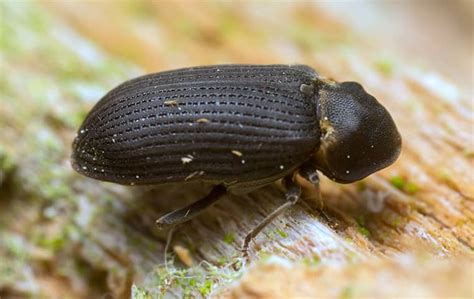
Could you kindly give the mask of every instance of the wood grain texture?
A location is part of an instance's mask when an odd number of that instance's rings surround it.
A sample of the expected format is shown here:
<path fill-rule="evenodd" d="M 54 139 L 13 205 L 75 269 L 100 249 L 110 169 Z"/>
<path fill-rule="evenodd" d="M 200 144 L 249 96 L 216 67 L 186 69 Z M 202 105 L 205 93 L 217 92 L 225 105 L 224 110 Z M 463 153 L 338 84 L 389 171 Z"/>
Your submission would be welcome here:
<path fill-rule="evenodd" d="M 473 105 L 470 89 L 447 75 L 453 72 L 464 78 L 470 77 L 456 63 L 473 61 L 464 51 L 468 33 L 462 41 L 441 43 L 449 26 L 435 27 L 462 17 L 435 18 L 425 27 L 412 25 L 402 33 L 408 35 L 417 28 L 432 28 L 422 36 L 437 36 L 437 44 L 415 44 L 416 48 L 445 47 L 447 53 L 459 53 L 454 60 L 443 64 L 427 50 L 420 67 L 419 57 L 401 42 L 389 44 L 383 40 L 392 37 L 389 24 L 401 24 L 404 17 L 387 21 L 388 12 L 372 15 L 377 25 L 361 30 L 339 11 L 335 16 L 325 5 L 266 3 L 149 3 L 123 2 L 112 5 L 105 2 L 49 2 L 44 5 L 2 1 L 5 20 L 2 48 L 2 93 L 0 109 L 1 138 L 0 243 L 0 297 L 29 296 L 95 298 L 106 294 L 119 298 L 129 298 L 132 284 L 135 295 L 180 297 L 184 294 L 200 297 L 223 294 L 247 294 L 261 284 L 268 297 L 275 286 L 287 285 L 288 296 L 298 295 L 304 285 L 329 297 L 387 294 L 387 285 L 411 295 L 409 286 L 425 292 L 472 297 L 471 285 L 454 274 L 465 272 L 464 278 L 471 278 L 474 242 Z M 188 66 L 229 62 L 236 63 L 284 63 L 303 62 L 329 77 L 359 82 L 391 112 L 404 141 L 401 157 L 393 166 L 356 184 L 339 185 L 324 179 L 321 186 L 324 203 L 323 213 L 311 187 L 306 185 L 301 202 L 263 231 L 250 248 L 252 263 L 238 272 L 234 268 L 244 234 L 279 205 L 283 194 L 277 183 L 245 196 L 228 195 L 204 214 L 175 231 L 165 265 L 164 255 L 167 233 L 155 230 L 154 222 L 161 215 L 190 203 L 207 193 L 210 187 L 192 183 L 187 187 L 133 188 L 97 182 L 75 174 L 68 163 L 74 131 L 97 99 L 119 83 L 143 73 Z M 278 255 L 301 280 L 292 280 L 277 267 L 266 267 L 265 258 Z M 345 9 L 359 20 L 369 21 L 367 10 Z M 349 287 L 367 285 L 368 292 Z M 406 275 L 414 278 L 409 283 L 402 278 Z M 415 25 L 423 19 L 411 18 Z M 264 289 L 263 281 L 272 281 Z M 465 31 L 456 31 L 452 38 Z"/>

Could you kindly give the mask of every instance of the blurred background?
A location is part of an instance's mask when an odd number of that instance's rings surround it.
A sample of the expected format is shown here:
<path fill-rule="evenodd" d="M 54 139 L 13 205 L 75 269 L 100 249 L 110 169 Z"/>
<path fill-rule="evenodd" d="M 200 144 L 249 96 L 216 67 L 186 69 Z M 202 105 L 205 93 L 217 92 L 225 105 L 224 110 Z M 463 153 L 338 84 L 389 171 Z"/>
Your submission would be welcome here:
<path fill-rule="evenodd" d="M 232 63 L 272 64 L 307 64 L 326 77 L 359 82 L 388 108 L 399 127 L 404 143 L 402 156 L 394 166 L 357 185 L 344 187 L 323 181 L 323 193 L 327 199 L 328 218 L 298 218 L 308 222 L 308 238 L 314 238 L 312 245 L 296 243 L 302 236 L 296 225 L 276 234 L 278 241 L 261 250 L 295 261 L 316 261 L 324 266 L 338 260 L 341 279 L 324 277 L 327 285 L 315 283 L 322 277 L 311 276 L 310 290 L 331 297 L 410 295 L 473 297 L 474 195 L 473 10 L 473 2 L 469 0 L 365 1 L 92 1 L 26 1 L 0 0 L 0 298 L 23 297 L 46 298 L 128 298 L 133 285 L 133 296 L 200 297 L 250 295 L 244 290 L 254 290 L 252 283 L 275 270 L 265 268 L 250 278 L 226 266 L 241 244 L 236 223 L 255 220 L 231 215 L 227 223 L 220 223 L 211 242 L 209 227 L 197 220 L 193 233 L 184 229 L 189 244 L 184 252 L 173 248 L 180 267 L 163 268 L 164 237 L 152 231 L 154 219 L 171 208 L 166 201 L 152 202 L 155 210 L 135 199 L 157 196 L 152 190 L 132 191 L 128 188 L 89 180 L 73 172 L 69 164 L 72 141 L 80 124 L 91 107 L 109 90 L 125 80 L 147 73 L 198 65 Z M 393 289 L 382 289 L 363 280 L 355 282 L 347 261 L 378 257 L 399 263 L 397 256 L 420 249 L 430 257 L 422 267 L 414 257 L 413 268 L 426 267 L 439 277 L 450 274 L 451 279 L 438 281 L 433 277 L 416 276 L 410 282 L 402 281 L 401 277 L 418 274 L 410 268 L 400 270 L 385 260 L 379 266 L 393 274 Z M 389 194 L 386 206 L 366 214 L 367 206 L 380 193 Z M 321 223 L 336 247 L 319 243 L 315 223 Z M 256 196 L 256 208 L 279 194 L 270 189 Z M 260 285 L 263 297 L 272 295 L 272 286 L 286 284 L 277 276 L 267 289 Z M 225 218 L 226 204 L 209 213 Z M 371 281 L 380 276 L 375 267 L 367 267 Z M 432 266 L 439 258 L 452 258 L 453 262 Z M 412 283 L 403 294 L 397 287 Z M 287 296 L 297 296 L 289 284 Z M 306 272 L 305 267 L 295 262 L 294 267 Z M 185 261 L 194 260 L 195 269 Z"/>

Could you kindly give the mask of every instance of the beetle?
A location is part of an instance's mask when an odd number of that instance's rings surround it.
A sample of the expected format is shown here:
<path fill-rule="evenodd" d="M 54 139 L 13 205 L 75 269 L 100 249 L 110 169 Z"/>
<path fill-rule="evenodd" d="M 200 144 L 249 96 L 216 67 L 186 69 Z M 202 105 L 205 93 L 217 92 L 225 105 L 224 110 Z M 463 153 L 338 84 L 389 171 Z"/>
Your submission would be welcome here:
<path fill-rule="evenodd" d="M 361 179 L 393 163 L 400 154 L 401 138 L 393 119 L 385 108 L 357 82 L 337 82 L 322 77 L 311 67 L 303 65 L 215 65 L 186 68 L 146 75 L 127 81 L 108 92 L 93 108 L 84 121 L 73 143 L 72 166 L 79 173 L 95 179 L 128 185 L 151 185 L 197 181 L 210 183 L 215 186 L 208 195 L 186 207 L 165 215 L 156 221 L 161 229 L 190 220 L 227 193 L 244 194 L 281 179 L 286 187 L 286 202 L 268 216 L 245 237 L 242 249 L 246 255 L 249 243 L 271 220 L 298 201 L 301 191 L 294 178 L 297 173 L 319 187 L 318 170 L 337 183 L 350 183 Z"/>

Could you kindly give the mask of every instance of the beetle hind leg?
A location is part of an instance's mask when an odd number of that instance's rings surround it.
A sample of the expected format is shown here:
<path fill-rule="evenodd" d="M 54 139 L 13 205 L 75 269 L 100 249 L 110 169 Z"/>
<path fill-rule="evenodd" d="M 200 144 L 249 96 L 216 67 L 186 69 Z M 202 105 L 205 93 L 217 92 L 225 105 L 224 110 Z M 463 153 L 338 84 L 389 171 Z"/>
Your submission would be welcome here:
<path fill-rule="evenodd" d="M 285 198 L 286 196 L 286 202 L 280 206 L 275 210 L 264 218 L 259 224 L 248 233 L 244 240 L 242 247 L 242 254 L 244 259 L 248 259 L 248 248 L 251 241 L 271 222 L 278 216 L 284 212 L 298 201 L 300 197 L 301 192 L 301 188 L 293 179 L 292 175 L 291 175 L 284 178 L 283 181 L 286 188 Z"/>
<path fill-rule="evenodd" d="M 207 208 L 213 204 L 223 196 L 226 192 L 226 188 L 221 185 L 216 185 L 212 190 L 207 196 L 197 201 L 186 207 L 176 210 L 165 215 L 159 218 L 156 223 L 160 229 L 164 229 L 174 227 L 179 224 L 186 222 L 197 216 L 201 213 Z"/>

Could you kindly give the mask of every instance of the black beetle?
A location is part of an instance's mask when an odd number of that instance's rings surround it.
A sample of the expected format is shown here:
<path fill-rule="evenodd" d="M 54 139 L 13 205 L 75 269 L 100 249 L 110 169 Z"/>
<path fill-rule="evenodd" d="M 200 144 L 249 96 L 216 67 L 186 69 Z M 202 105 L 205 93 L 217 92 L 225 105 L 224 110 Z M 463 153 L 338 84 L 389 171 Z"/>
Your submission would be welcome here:
<path fill-rule="evenodd" d="M 401 138 L 389 113 L 374 97 L 365 92 L 360 84 L 353 82 L 338 83 L 321 77 L 310 67 L 302 65 L 217 65 L 180 69 L 142 76 L 123 83 L 106 94 L 95 106 L 85 119 L 73 144 L 72 164 L 74 169 L 80 173 L 99 180 L 131 185 L 145 185 L 175 183 L 197 180 L 216 185 L 209 195 L 187 207 L 165 215 L 157 221 L 160 227 L 170 226 L 189 220 L 218 199 L 226 192 L 241 194 L 263 186 L 282 178 L 287 189 L 285 204 L 270 215 L 245 238 L 243 249 L 245 253 L 249 242 L 269 221 L 298 200 L 301 189 L 294 181 L 294 174 L 298 173 L 314 184 L 319 184 L 317 169 L 338 183 L 350 183 L 361 179 L 393 163 L 400 154 Z"/>

